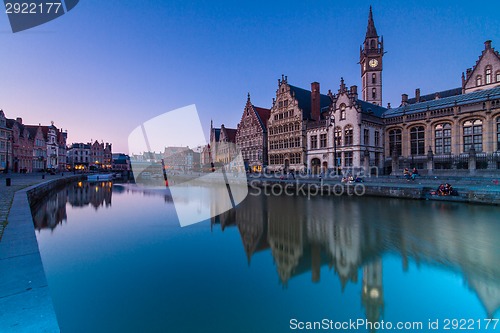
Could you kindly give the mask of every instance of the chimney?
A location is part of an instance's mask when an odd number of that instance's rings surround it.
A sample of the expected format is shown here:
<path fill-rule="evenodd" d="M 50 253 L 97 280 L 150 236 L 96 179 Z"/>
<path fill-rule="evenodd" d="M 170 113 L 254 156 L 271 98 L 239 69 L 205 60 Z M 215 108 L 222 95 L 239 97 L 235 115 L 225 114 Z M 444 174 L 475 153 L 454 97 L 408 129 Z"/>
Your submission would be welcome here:
<path fill-rule="evenodd" d="M 320 85 L 318 82 L 315 82 L 311 83 L 311 118 L 314 120 L 320 120 L 320 111 L 321 107 L 320 100 Z"/>
<path fill-rule="evenodd" d="M 485 50 L 491 49 L 491 43 L 492 41 L 490 40 L 488 40 L 484 42 L 485 46 Z"/>
<path fill-rule="evenodd" d="M 354 85 L 350 87 L 350 92 L 352 96 L 353 96 L 356 101 L 358 98 L 357 86 L 355 85 Z"/>
<path fill-rule="evenodd" d="M 402 94 L 402 99 L 401 104 L 403 105 L 407 105 L 408 103 L 408 95 L 406 94 Z"/>
<path fill-rule="evenodd" d="M 387 103 L 387 109 L 391 109 L 391 104 L 389 103 Z"/>
<path fill-rule="evenodd" d="M 420 102 L 420 88 L 417 88 L 415 91 L 415 95 L 416 103 Z"/>
<path fill-rule="evenodd" d="M 16 122 L 18 122 L 20 124 L 22 124 L 22 118 L 18 117 L 16 118 Z"/>

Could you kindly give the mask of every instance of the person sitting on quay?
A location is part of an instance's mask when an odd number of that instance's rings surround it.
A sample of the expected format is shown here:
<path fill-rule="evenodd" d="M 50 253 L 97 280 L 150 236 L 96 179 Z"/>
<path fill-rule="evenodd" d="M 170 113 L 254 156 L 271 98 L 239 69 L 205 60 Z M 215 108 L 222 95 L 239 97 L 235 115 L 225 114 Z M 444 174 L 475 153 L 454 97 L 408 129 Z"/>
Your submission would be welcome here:
<path fill-rule="evenodd" d="M 409 168 L 405 168 L 403 172 L 403 174 L 405 178 L 405 179 L 409 181 L 411 178 L 411 174 L 408 169 Z"/>
<path fill-rule="evenodd" d="M 415 180 L 416 177 L 419 176 L 418 170 L 414 167 L 411 174 L 411 179 L 414 180 Z"/>

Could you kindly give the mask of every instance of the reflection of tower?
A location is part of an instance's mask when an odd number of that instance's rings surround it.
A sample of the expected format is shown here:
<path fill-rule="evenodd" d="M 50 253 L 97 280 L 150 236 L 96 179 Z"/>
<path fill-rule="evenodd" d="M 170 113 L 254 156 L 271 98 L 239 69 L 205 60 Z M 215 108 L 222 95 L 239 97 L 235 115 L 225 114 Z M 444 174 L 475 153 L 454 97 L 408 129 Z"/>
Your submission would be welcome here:
<path fill-rule="evenodd" d="M 363 275 L 362 298 L 362 303 L 365 308 L 367 321 L 373 323 L 378 322 L 383 312 L 384 304 L 382 277 L 382 262 L 380 258 L 378 258 L 363 267 Z"/>

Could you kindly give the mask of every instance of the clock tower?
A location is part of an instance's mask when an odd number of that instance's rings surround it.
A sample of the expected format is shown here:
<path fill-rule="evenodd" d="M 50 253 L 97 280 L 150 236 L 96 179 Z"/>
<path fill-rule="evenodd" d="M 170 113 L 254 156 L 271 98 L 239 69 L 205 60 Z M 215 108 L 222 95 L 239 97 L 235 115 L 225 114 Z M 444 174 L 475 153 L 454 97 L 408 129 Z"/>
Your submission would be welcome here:
<path fill-rule="evenodd" d="M 362 100 L 382 106 L 382 58 L 384 54 L 383 47 L 383 37 L 379 39 L 374 23 L 371 5 L 370 6 L 367 29 L 364 43 L 360 48 L 360 60 L 362 80 Z"/>

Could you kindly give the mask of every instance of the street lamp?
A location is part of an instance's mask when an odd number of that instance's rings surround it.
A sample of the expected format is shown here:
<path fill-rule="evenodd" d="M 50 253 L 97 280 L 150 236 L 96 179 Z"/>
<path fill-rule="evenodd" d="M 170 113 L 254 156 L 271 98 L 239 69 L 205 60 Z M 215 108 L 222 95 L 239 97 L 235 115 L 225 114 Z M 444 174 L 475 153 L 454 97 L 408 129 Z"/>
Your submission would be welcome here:
<path fill-rule="evenodd" d="M 335 127 L 333 130 L 333 135 L 334 153 L 334 159 L 335 175 L 339 174 L 338 173 L 337 159 L 336 142 L 336 138 Z M 334 127 L 335 125 L 335 116 L 332 114 L 330 117 L 330 122 L 329 127 Z"/>
<path fill-rule="evenodd" d="M 12 140 L 12 136 L 10 133 L 7 135 L 6 150 L 6 172 L 4 173 L 8 174 L 9 170 L 9 145 L 11 138 Z"/>

